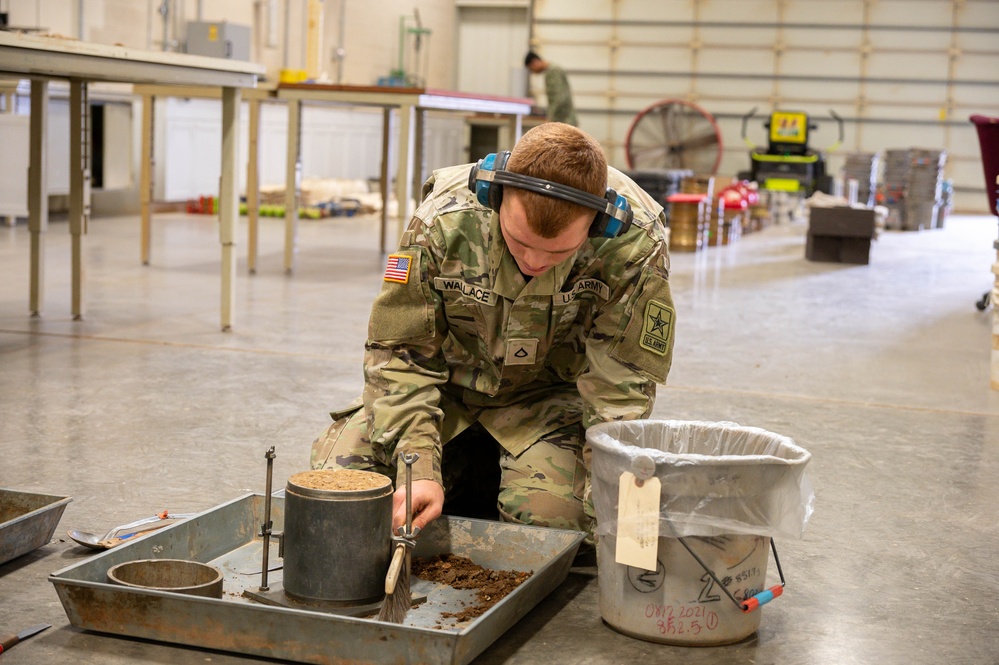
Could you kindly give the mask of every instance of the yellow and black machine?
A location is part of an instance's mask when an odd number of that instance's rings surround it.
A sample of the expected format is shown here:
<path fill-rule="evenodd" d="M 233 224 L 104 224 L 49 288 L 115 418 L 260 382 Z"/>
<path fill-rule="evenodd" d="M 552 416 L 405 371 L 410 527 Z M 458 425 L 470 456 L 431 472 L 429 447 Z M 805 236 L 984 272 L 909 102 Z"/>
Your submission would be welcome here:
<path fill-rule="evenodd" d="M 768 146 L 764 149 L 757 146 L 746 138 L 747 121 L 755 115 L 758 108 L 754 108 L 742 118 L 742 138 L 750 148 L 751 168 L 745 179 L 757 182 L 761 189 L 801 194 L 807 197 L 816 190 L 831 193 L 832 177 L 826 174 L 825 154 L 809 147 L 810 132 L 818 127 L 813 124 L 806 113 L 793 111 L 773 111 L 764 126 L 768 131 Z M 843 139 L 843 120 L 830 108 L 830 115 L 837 121 L 839 129 L 839 140 L 827 150 L 833 150 L 841 144 Z"/>

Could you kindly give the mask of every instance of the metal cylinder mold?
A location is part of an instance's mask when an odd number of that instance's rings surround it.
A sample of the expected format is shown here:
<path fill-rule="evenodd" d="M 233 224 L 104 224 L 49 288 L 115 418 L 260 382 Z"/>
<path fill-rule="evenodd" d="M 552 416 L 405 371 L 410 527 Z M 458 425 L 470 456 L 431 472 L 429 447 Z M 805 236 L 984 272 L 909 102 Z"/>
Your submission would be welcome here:
<path fill-rule="evenodd" d="M 223 598 L 223 574 L 217 567 L 195 561 L 174 559 L 146 559 L 124 562 L 111 567 L 106 574 L 110 582 L 124 586 L 213 598 Z"/>
<path fill-rule="evenodd" d="M 370 471 L 338 469 L 308 471 L 291 476 L 287 482 L 285 500 L 283 583 L 285 592 L 289 597 L 303 602 L 357 605 L 378 601 L 383 597 L 385 577 L 391 554 L 391 535 L 392 489 L 390 478 Z"/>

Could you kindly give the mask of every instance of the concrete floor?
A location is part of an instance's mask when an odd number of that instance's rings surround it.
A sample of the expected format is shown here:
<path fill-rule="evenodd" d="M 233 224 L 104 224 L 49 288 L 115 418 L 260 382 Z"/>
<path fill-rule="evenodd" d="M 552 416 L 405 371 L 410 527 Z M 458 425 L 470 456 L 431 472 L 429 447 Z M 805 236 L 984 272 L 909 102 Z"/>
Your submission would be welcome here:
<path fill-rule="evenodd" d="M 482 654 L 475 663 L 999 663 L 999 519 L 999 394 L 989 390 L 990 313 L 978 313 L 973 304 L 990 284 L 995 218 L 951 216 L 942 230 L 885 234 L 874 244 L 869 267 L 804 261 L 804 224 L 772 227 L 727 247 L 674 256 L 672 281 L 678 316 L 675 360 L 668 387 L 661 390 L 654 417 L 738 422 L 788 435 L 814 454 L 808 470 L 817 495 L 816 510 L 802 540 L 778 543 L 788 584 L 784 596 L 765 608 L 757 636 L 736 646 L 691 649 L 659 645 L 620 636 L 599 619 L 596 568 L 576 566 L 565 583 Z M 198 512 L 263 487 L 266 447 L 276 446 L 275 487 L 306 466 L 310 441 L 327 424 L 327 410 L 347 403 L 361 388 L 360 362 L 369 303 L 379 286 L 382 265 L 375 222 L 365 218 L 302 222 L 297 272 L 290 278 L 281 271 L 281 221 L 263 220 L 259 274 L 250 277 L 240 263 L 236 326 L 228 335 L 219 331 L 218 231 L 209 217 L 161 215 L 155 219 L 153 265 L 140 266 L 137 218 L 93 219 L 86 246 L 87 317 L 76 323 L 70 317 L 67 224 L 53 221 L 49 232 L 45 316 L 28 318 L 28 234 L 24 224 L 0 230 L 0 486 L 73 496 L 52 542 L 0 567 L 0 634 L 44 622 L 53 627 L 3 655 L 4 665 L 89 663 L 228 664 L 263 661 L 243 656 L 86 632 L 71 627 L 47 575 L 92 555 L 64 536 L 69 527 L 97 531 L 164 510 Z"/>

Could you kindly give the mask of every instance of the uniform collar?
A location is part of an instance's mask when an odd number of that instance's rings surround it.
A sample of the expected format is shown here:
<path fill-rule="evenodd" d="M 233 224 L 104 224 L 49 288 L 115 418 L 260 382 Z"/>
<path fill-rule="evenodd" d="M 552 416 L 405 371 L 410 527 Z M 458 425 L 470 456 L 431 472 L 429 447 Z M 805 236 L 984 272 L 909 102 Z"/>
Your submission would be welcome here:
<path fill-rule="evenodd" d="M 489 268 L 494 292 L 510 300 L 515 300 L 519 297 L 528 295 L 551 296 L 561 291 L 576 259 L 578 252 L 540 276 L 532 278 L 528 283 L 520 271 L 502 236 L 498 213 L 493 212 L 490 226 Z"/>

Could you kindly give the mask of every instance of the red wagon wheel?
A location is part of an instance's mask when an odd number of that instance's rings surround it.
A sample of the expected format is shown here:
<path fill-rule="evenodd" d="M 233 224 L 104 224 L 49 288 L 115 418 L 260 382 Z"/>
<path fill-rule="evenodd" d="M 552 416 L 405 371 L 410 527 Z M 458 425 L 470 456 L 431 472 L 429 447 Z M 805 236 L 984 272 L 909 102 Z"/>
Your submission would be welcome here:
<path fill-rule="evenodd" d="M 701 174 L 716 174 L 722 155 L 722 141 L 719 129 L 712 115 L 696 105 L 682 100 L 666 99 L 655 103 L 638 113 L 630 126 L 626 139 L 626 156 L 630 169 L 656 168 L 667 169 L 688 169 Z"/>

